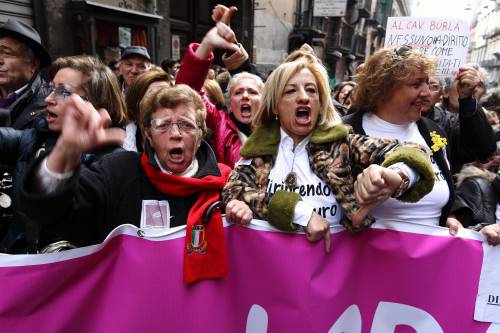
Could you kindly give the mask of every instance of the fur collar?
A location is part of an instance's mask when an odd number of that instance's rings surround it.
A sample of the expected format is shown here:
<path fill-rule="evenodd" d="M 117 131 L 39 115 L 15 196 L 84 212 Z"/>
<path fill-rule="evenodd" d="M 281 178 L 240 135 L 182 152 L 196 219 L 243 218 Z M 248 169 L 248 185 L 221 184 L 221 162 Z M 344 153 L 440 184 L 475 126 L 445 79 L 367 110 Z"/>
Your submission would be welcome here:
<path fill-rule="evenodd" d="M 468 178 L 476 177 L 480 177 L 485 179 L 491 182 L 495 179 L 496 175 L 496 174 L 490 171 L 483 169 L 481 169 L 475 166 L 471 165 L 466 165 L 461 169 L 460 173 L 456 174 L 456 180 L 457 178 L 456 187 L 460 186 L 463 181 Z"/>
<path fill-rule="evenodd" d="M 258 128 L 250 135 L 241 149 L 240 153 L 243 158 L 251 158 L 276 154 L 280 140 L 280 125 L 278 121 L 274 121 L 268 126 Z M 342 124 L 338 124 L 326 129 L 322 129 L 317 127 L 313 130 L 310 142 L 314 144 L 320 144 L 338 141 L 345 139 L 349 133 L 349 127 Z"/>

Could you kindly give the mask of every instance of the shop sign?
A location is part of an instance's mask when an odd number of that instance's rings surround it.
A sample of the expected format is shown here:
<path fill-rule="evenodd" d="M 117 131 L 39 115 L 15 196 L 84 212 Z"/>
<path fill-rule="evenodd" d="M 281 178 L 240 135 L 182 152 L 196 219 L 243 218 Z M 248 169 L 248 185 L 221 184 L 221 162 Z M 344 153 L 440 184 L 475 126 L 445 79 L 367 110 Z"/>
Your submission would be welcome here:
<path fill-rule="evenodd" d="M 142 11 L 146 11 L 145 8 L 146 10 L 145 0 L 95 0 L 95 1 L 100 3 L 117 7 L 130 10 Z"/>
<path fill-rule="evenodd" d="M 172 35 L 172 43 L 171 47 L 172 51 L 172 59 L 175 60 L 180 60 L 180 36 L 178 35 Z"/>
<path fill-rule="evenodd" d="M 122 48 L 124 48 L 131 45 L 131 28 L 124 27 L 120 27 L 118 28 L 119 34 L 119 46 Z"/>
<path fill-rule="evenodd" d="M 347 0 L 314 0 L 313 16 L 318 17 L 341 17 L 346 14 Z"/>

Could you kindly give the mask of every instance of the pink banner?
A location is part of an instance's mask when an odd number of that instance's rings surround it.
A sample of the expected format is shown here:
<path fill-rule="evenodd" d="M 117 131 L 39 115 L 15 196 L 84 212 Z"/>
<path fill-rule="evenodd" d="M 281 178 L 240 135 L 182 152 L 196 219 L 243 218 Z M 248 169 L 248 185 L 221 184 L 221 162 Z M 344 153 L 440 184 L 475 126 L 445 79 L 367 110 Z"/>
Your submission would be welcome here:
<path fill-rule="evenodd" d="M 291 234 L 234 226 L 225 227 L 229 259 L 229 276 L 222 280 L 203 281 L 188 287 L 182 283 L 182 258 L 184 239 L 179 233 L 156 240 L 143 239 L 134 235 L 137 231 L 130 227 L 122 227 L 120 233 L 99 246 L 69 251 L 61 254 L 0 257 L 0 327 L 2 332 L 243 332 L 312 332 L 351 333 L 417 332 L 421 333 L 448 332 L 487 333 L 490 324 L 475 322 L 473 316 L 483 253 L 481 241 L 471 239 L 421 234 L 407 226 L 406 231 L 374 229 L 358 234 L 341 231 L 332 235 L 332 252 L 325 255 L 322 243 L 310 244 L 302 234 Z"/>

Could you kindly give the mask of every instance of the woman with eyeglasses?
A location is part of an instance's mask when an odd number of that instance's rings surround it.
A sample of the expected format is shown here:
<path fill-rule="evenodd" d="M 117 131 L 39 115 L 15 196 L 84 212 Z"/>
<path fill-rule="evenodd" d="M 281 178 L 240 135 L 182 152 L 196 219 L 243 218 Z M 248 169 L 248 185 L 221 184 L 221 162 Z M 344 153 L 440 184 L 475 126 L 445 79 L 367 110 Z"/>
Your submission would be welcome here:
<path fill-rule="evenodd" d="M 384 138 L 397 139 L 403 142 L 413 142 L 428 147 L 432 152 L 432 163 L 436 180 L 432 191 L 416 203 L 409 204 L 390 198 L 372 211 L 374 218 L 380 220 L 387 219 L 416 222 L 425 224 L 445 226 L 449 227 L 451 235 L 456 234 L 461 225 L 459 221 L 449 214 L 454 196 L 453 182 L 449 164 L 461 159 L 475 160 L 478 156 L 475 150 L 476 139 L 481 137 L 486 147 L 490 145 L 488 138 L 492 133 L 491 128 L 484 123 L 484 116 L 479 115 L 480 107 L 473 96 L 473 91 L 479 80 L 478 72 L 468 67 L 460 68 L 456 77 L 460 102 L 460 135 L 456 137 L 447 137 L 444 130 L 431 120 L 421 116 L 430 97 L 429 78 L 435 75 L 436 61 L 417 50 L 407 46 L 403 46 L 396 49 L 388 48 L 377 50 L 367 61 L 356 77 L 357 86 L 354 91 L 353 106 L 358 112 L 343 118 L 344 122 L 352 126 L 355 133 Z M 492 142 L 491 150 L 494 151 L 494 142 Z"/>
<path fill-rule="evenodd" d="M 37 231 L 29 220 L 25 218 L 24 209 L 17 196 L 20 185 L 20 181 L 25 173 L 29 164 L 46 151 L 50 151 L 54 146 L 61 132 L 68 106 L 68 101 L 71 96 L 78 95 L 84 101 L 91 104 L 98 109 L 107 109 L 111 118 L 111 126 L 120 127 L 126 123 L 125 105 L 121 97 L 117 80 L 111 70 L 97 59 L 89 56 L 73 56 L 56 59 L 50 70 L 51 82 L 44 87 L 47 93 L 45 110 L 36 117 L 34 128 L 20 131 L 9 128 L 0 128 L 0 155 L 3 162 L 15 165 L 15 171 L 13 177 L 14 188 L 13 197 L 14 222 L 1 243 L 0 251 L 9 253 L 32 252 L 37 250 L 39 240 Z M 82 156 L 82 163 L 89 164 L 97 158 L 120 147 L 116 147 L 103 150 L 96 150 Z"/>
<path fill-rule="evenodd" d="M 55 146 L 49 155 L 35 166 L 23 186 L 22 199 L 29 208 L 27 212 L 45 232 L 59 232 L 69 241 L 77 246 L 85 246 L 102 242 L 113 229 L 122 224 L 132 224 L 142 229 L 145 233 L 168 231 L 173 227 L 186 226 L 186 242 L 179 245 L 181 251 L 185 254 L 184 281 L 190 283 L 199 279 L 224 277 L 227 271 L 226 257 L 221 213 L 220 194 L 230 172 L 229 167 L 217 163 L 214 153 L 203 139 L 206 132 L 204 105 L 199 94 L 186 85 L 178 85 L 154 90 L 146 95 L 140 105 L 140 125 L 145 141 L 144 152 L 123 151 L 105 157 L 85 168 L 80 167 L 82 155 L 104 145 L 121 143 L 125 137 L 115 128 L 107 129 L 106 124 L 110 121 L 109 116 L 104 110 L 97 110 L 74 94 L 70 95 L 61 134 Z"/>

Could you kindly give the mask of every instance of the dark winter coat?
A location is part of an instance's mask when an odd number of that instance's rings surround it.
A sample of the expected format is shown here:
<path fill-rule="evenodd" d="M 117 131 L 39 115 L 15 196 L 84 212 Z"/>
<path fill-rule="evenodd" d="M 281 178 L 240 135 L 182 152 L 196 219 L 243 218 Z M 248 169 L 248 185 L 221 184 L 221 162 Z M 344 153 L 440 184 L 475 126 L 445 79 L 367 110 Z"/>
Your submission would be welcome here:
<path fill-rule="evenodd" d="M 54 193 L 47 195 L 36 194 L 29 190 L 35 167 L 30 168 L 26 181 L 21 189 L 21 197 L 28 210 L 29 216 L 38 223 L 45 233 L 51 235 L 57 235 L 60 239 L 50 239 L 51 242 L 62 239 L 66 240 L 78 246 L 84 246 L 102 242 L 109 233 L 116 227 L 122 224 L 140 225 L 143 200 L 165 200 L 169 202 L 172 228 L 186 223 L 188 213 L 197 198 L 197 194 L 186 197 L 169 196 L 155 188 L 146 175 L 141 164 L 141 155 L 135 152 L 121 151 L 104 157 L 88 166 L 80 166 L 73 176 L 60 188 Z M 197 152 L 199 168 L 194 177 L 201 178 L 208 175 L 221 175 L 213 152 L 204 141 Z M 149 157 L 149 164 L 157 165 L 153 157 Z"/>
<path fill-rule="evenodd" d="M 494 173 L 471 166 L 465 166 L 458 175 L 459 180 L 456 191 L 456 200 L 453 206 L 452 211 L 464 227 L 471 227 L 479 231 L 483 226 L 496 223 L 496 207 L 500 200 L 500 174 L 495 175 Z"/>

